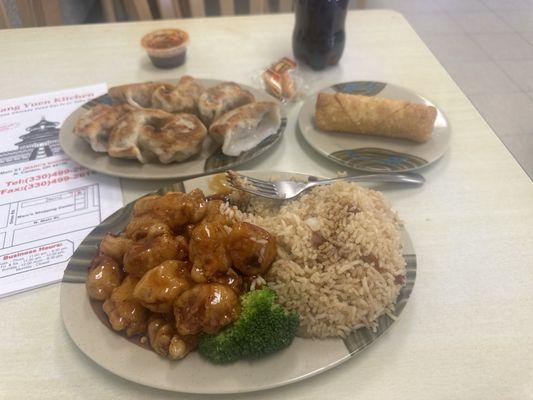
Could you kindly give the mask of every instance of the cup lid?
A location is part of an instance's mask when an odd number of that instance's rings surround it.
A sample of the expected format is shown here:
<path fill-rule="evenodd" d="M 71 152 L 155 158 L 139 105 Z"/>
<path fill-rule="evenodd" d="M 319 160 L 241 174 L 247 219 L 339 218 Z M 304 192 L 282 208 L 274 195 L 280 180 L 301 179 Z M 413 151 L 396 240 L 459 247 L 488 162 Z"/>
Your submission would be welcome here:
<path fill-rule="evenodd" d="M 185 46 L 189 41 L 189 36 L 186 31 L 179 29 L 172 29 L 161 29 L 150 32 L 144 35 L 141 40 L 141 46 L 147 50 L 165 50 Z"/>

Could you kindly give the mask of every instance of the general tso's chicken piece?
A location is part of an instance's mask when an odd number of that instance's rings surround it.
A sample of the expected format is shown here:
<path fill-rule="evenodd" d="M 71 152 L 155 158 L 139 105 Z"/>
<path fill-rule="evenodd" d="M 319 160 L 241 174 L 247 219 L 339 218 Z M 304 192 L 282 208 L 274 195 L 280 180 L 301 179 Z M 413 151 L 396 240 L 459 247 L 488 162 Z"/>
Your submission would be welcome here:
<path fill-rule="evenodd" d="M 148 271 L 153 268 L 168 260 L 187 260 L 188 243 L 183 236 L 174 236 L 166 234 L 153 237 L 149 236 L 134 243 L 128 248 L 124 256 L 124 267 L 125 271 L 134 276 L 140 278 Z"/>
<path fill-rule="evenodd" d="M 124 255 L 128 247 L 132 244 L 132 240 L 122 236 L 119 236 L 108 233 L 104 237 L 101 242 L 99 248 L 100 252 L 114 259 L 118 263 L 122 266 Z"/>
<path fill-rule="evenodd" d="M 158 222 L 150 226 L 147 230 L 146 237 L 148 238 L 152 238 L 166 234 L 168 235 L 172 235 L 173 233 L 169 226 L 168 225 L 164 223 Z"/>
<path fill-rule="evenodd" d="M 126 229 L 126 236 L 138 239 L 146 235 L 150 225 L 157 223 L 162 223 L 168 225 L 173 232 L 177 233 L 188 224 L 196 223 L 204 217 L 206 210 L 206 202 L 204 194 L 201 190 L 197 189 L 187 194 L 179 192 L 172 192 L 168 193 L 163 196 L 149 196 L 142 199 L 138 200 L 133 210 L 133 217 Z"/>
<path fill-rule="evenodd" d="M 154 312 L 164 314 L 172 312 L 172 307 L 175 300 L 181 293 L 193 286 L 194 283 L 190 276 L 190 264 L 184 261 L 168 260 L 145 273 L 136 286 L 134 292 L 134 297 L 141 302 L 143 306 Z"/>
<path fill-rule="evenodd" d="M 162 196 L 155 194 L 151 195 L 149 195 L 139 198 L 141 199 L 136 200 L 133 206 L 133 215 L 136 216 L 142 215 L 150 212 L 153 203 L 162 197 Z"/>
<path fill-rule="evenodd" d="M 141 214 L 149 213 L 160 218 L 162 222 L 166 222 L 173 230 L 179 229 L 187 224 L 199 222 L 205 213 L 205 198 L 201 190 L 197 189 L 192 192 L 187 194 L 180 192 L 171 192 L 153 200 L 149 203 L 142 206 Z"/>
<path fill-rule="evenodd" d="M 210 283 L 208 284 L 198 284 L 181 294 L 176 301 L 174 305 L 174 314 L 176 321 L 176 326 L 177 330 L 180 335 L 193 335 L 201 332 L 210 333 L 215 333 L 223 327 L 236 320 L 240 313 L 240 305 L 238 295 L 228 286 L 216 283 Z"/>
<path fill-rule="evenodd" d="M 206 204 L 207 202 L 204 193 L 199 189 L 195 189 L 187 194 L 185 207 L 187 212 L 186 215 L 188 215 L 189 219 L 188 223 L 196 223 L 202 220 L 205 214 L 206 210 Z"/>
<path fill-rule="evenodd" d="M 223 200 L 209 200 L 207 203 L 205 216 L 202 222 L 217 222 L 226 225 L 231 225 L 231 219 L 220 211 L 220 208 L 223 203 Z"/>
<path fill-rule="evenodd" d="M 175 360 L 183 358 L 197 346 L 197 338 L 194 336 L 185 336 L 183 337 L 176 334 L 175 327 L 173 323 L 156 314 L 153 314 L 148 323 L 148 336 L 151 347 L 160 355 Z"/>
<path fill-rule="evenodd" d="M 238 222 L 233 225 L 231 233 L 229 234 L 227 246 L 234 268 L 247 276 L 264 274 L 271 265 L 276 256 L 277 250 L 275 238 L 270 233 L 256 225 L 244 222 Z"/>
<path fill-rule="evenodd" d="M 206 213 L 204 217 L 203 222 L 214 222 L 221 214 L 220 210 L 220 206 L 223 204 L 222 200 L 209 200 L 206 205 Z"/>
<path fill-rule="evenodd" d="M 165 233 L 171 233 L 172 231 L 168 225 L 160 220 L 159 217 L 155 216 L 151 214 L 145 214 L 140 216 L 132 218 L 125 230 L 125 236 L 134 240 L 138 240 L 144 238 L 150 234 L 152 236 L 157 236 L 156 231 L 160 234 Z"/>
<path fill-rule="evenodd" d="M 106 255 L 100 254 L 93 259 L 91 268 L 86 281 L 86 287 L 89 295 L 92 299 L 99 300 L 105 300 L 111 296 L 112 291 L 120 285 L 123 277 L 122 270 L 116 261 Z"/>
<path fill-rule="evenodd" d="M 151 314 L 153 315 L 149 318 L 147 331 L 150 344 L 153 350 L 161 356 L 166 357 L 168 354 L 169 347 L 171 340 L 175 333 L 175 328 L 173 324 L 157 314 Z"/>
<path fill-rule="evenodd" d="M 213 282 L 223 284 L 231 288 L 239 295 L 241 294 L 243 286 L 243 279 L 236 271 L 231 268 L 230 267 L 226 274 L 222 275 L 218 275 L 210 279 Z"/>
<path fill-rule="evenodd" d="M 177 334 L 172 337 L 169 347 L 169 358 L 174 360 L 183 358 L 190 352 L 197 348 L 198 344 L 198 335 L 190 335 L 182 336 Z"/>
<path fill-rule="evenodd" d="M 201 222 L 204 223 L 208 223 L 215 222 L 226 225 L 231 225 L 231 220 L 228 216 L 221 213 L 220 208 L 224 201 L 217 199 L 209 199 L 205 204 L 205 210 L 202 217 Z M 185 227 L 185 231 L 189 236 L 192 236 L 192 232 L 196 226 L 195 224 L 190 224 Z M 192 195 L 195 192 L 191 192 Z M 199 196 L 196 193 L 195 196 Z"/>
<path fill-rule="evenodd" d="M 193 264 L 191 272 L 192 279 L 196 282 L 201 283 L 208 282 L 212 277 L 225 274 L 231 265 L 231 261 L 226 247 L 226 243 L 228 235 L 223 225 L 215 222 L 205 223 L 202 222 L 193 229 L 190 239 L 189 246 L 189 257 Z"/>
<path fill-rule="evenodd" d="M 126 335 L 130 337 L 135 335 L 144 333 L 146 331 L 149 312 L 133 296 L 134 288 L 138 281 L 138 279 L 131 276 L 127 276 L 118 288 L 114 289 L 111 295 L 103 304 L 103 310 L 107 315 L 110 323 L 114 330 L 121 331 L 125 330 Z"/>
<path fill-rule="evenodd" d="M 193 234 L 194 228 L 197 226 L 194 224 L 190 224 L 186 226 L 183 231 L 183 235 L 189 240 L 190 243 L 190 239 L 192 236 L 192 232 Z"/>

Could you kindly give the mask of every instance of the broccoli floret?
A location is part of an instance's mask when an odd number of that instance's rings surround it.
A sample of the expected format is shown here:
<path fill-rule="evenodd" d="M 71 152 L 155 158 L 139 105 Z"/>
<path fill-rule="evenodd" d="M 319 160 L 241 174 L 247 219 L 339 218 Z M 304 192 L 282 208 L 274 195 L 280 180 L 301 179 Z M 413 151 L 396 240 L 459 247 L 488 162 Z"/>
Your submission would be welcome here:
<path fill-rule="evenodd" d="M 211 361 L 218 364 L 230 363 L 242 359 L 258 359 L 280 350 L 290 345 L 294 339 L 299 323 L 299 318 L 297 314 L 288 310 L 276 303 L 277 295 L 271 289 L 264 288 L 243 294 L 240 299 L 242 308 L 241 315 L 233 324 L 216 334 L 202 336 L 199 343 L 199 353 Z"/>

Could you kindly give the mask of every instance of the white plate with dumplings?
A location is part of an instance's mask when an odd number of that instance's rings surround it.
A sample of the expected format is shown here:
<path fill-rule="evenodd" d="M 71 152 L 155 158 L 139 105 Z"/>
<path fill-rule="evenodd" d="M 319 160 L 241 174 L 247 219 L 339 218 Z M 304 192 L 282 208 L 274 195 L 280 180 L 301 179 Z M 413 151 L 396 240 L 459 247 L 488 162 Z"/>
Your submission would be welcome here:
<path fill-rule="evenodd" d="M 132 93 L 125 89 L 135 85 L 127 85 L 110 89 L 112 96 L 108 93 L 85 104 L 70 115 L 61 126 L 59 137 L 61 146 L 67 155 L 82 166 L 101 173 L 118 177 L 146 180 L 190 178 L 233 168 L 251 160 L 272 149 L 281 138 L 286 126 L 287 118 L 278 102 L 263 91 L 240 84 L 239 88 L 252 94 L 255 102 L 221 113 L 208 109 L 202 113 L 187 109 L 189 99 L 184 99 L 186 104 L 181 104 L 179 98 L 169 105 L 165 103 L 172 94 L 163 84 L 177 85 L 180 80 L 166 80 L 153 83 L 161 92 L 161 96 L 154 96 L 155 91 L 147 86 Z M 171 143 L 165 142 L 169 138 L 158 135 L 158 124 L 165 123 L 169 113 L 174 115 L 171 122 L 190 127 L 194 126 L 194 132 L 184 133 L 186 146 L 176 142 L 175 136 L 171 136 Z M 208 90 L 224 82 L 211 79 L 194 80 Z M 195 112 L 197 119 L 189 114 L 185 119 L 171 107 L 177 103 L 189 113 Z M 106 114 L 111 106 L 116 107 L 117 100 L 125 102 L 118 113 Z M 107 123 L 111 127 L 103 141 L 101 132 Z M 272 105 L 263 102 L 275 102 L 280 113 L 269 111 Z M 91 135 L 79 135 L 80 126 Z M 95 115 L 98 130 L 92 123 L 90 116 Z M 249 136 L 257 136 L 251 140 L 255 145 L 250 148 Z M 267 137 L 258 131 L 269 129 Z M 203 126 L 211 124 L 211 133 Z M 138 107 L 158 107 L 148 110 Z M 225 136 L 231 136 L 233 140 L 224 140 Z M 81 125 L 77 122 L 84 119 L 85 123 Z M 212 104 L 206 99 L 207 108 Z M 127 111 L 129 115 L 120 114 Z"/>

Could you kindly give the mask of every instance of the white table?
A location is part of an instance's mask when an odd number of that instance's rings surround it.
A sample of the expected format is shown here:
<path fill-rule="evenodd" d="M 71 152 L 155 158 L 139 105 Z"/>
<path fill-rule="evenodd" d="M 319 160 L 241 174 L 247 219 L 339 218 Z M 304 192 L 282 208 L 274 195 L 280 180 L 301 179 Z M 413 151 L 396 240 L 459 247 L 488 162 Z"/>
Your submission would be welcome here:
<path fill-rule="evenodd" d="M 447 114 L 454 128 L 451 150 L 436 164 L 422 171 L 428 182 L 420 189 L 391 190 L 386 193 L 406 223 L 418 254 L 418 277 L 412 298 L 394 329 L 371 348 L 338 368 L 304 382 L 269 391 L 224 398 L 283 399 L 504 399 L 533 398 L 533 186 L 528 177 L 400 14 L 388 11 L 350 12 L 347 22 L 347 46 L 339 67 L 312 76 L 311 87 L 317 89 L 334 82 L 358 79 L 382 80 L 406 86 L 434 100 Z M 249 83 L 252 74 L 282 56 L 291 55 L 292 15 L 261 16 L 96 25 L 0 31 L 0 61 L 1 98 L 9 98 L 101 82 L 111 85 L 154 79 L 173 78 L 185 73 L 200 77 L 213 77 Z M 70 340 L 62 325 L 59 307 L 59 283 L 0 300 L 0 399 L 126 398 L 131 399 L 197 399 L 202 397 L 163 392 L 134 384 L 110 374 L 85 357 Z M 318 156 L 294 134 L 299 104 L 290 109 L 287 132 L 281 144 L 271 153 L 245 166 L 249 168 L 290 170 L 331 176 L 340 168 Z M 186 28 L 192 39 L 186 66 L 168 71 L 153 69 L 137 42 L 148 30 L 166 26 Z M 122 180 L 124 197 L 127 202 L 165 182 L 141 182 Z"/>

